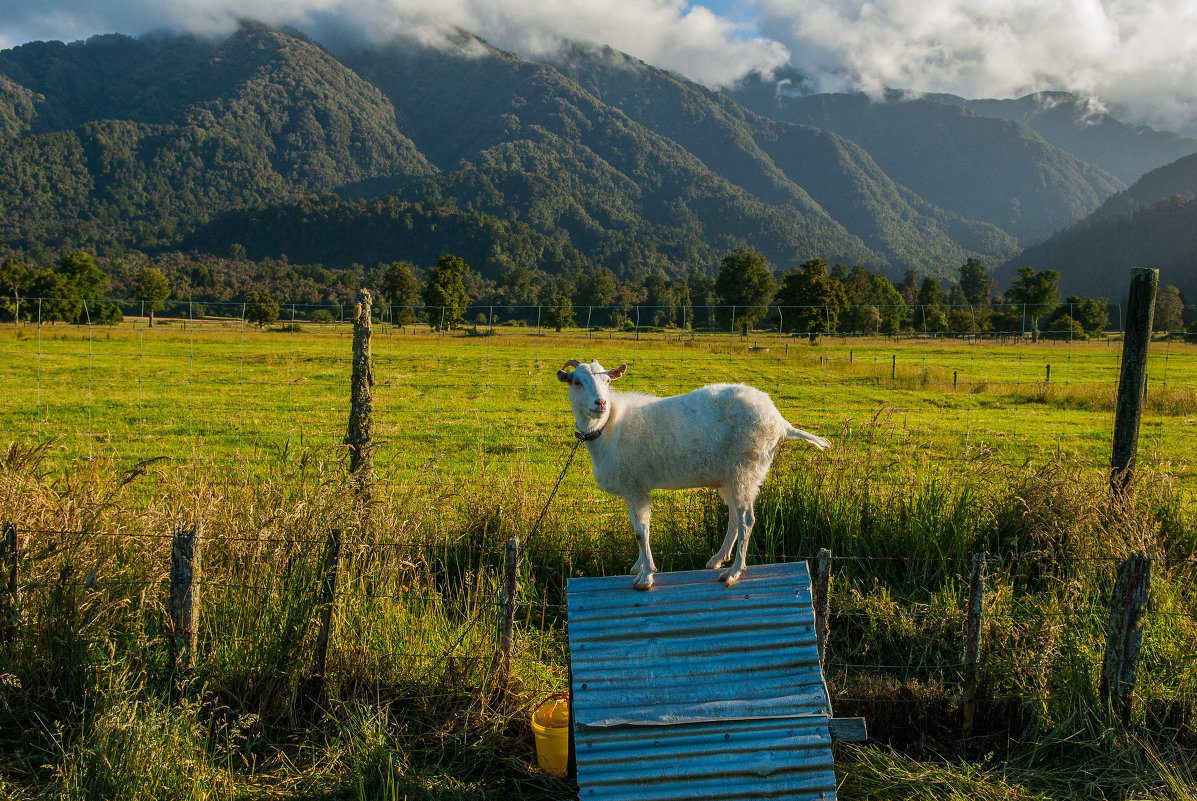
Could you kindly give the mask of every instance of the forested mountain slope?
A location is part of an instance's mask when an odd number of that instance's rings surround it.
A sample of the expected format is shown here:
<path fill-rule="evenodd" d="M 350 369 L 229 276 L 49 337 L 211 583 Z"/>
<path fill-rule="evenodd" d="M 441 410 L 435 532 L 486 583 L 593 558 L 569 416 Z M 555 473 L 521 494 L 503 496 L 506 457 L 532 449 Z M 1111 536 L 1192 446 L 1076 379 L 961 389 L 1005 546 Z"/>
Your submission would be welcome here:
<path fill-rule="evenodd" d="M 1103 207 L 1078 224 L 1027 250 L 1001 267 L 997 274 L 1000 280 L 1012 275 L 1018 266 L 1029 265 L 1061 272 L 1061 288 L 1070 293 L 1100 295 L 1117 299 L 1124 293 L 1129 271 L 1133 267 L 1159 268 L 1161 285 L 1174 285 L 1181 289 L 1191 304 L 1197 296 L 1197 157 L 1196 153 L 1149 173 L 1124 192 L 1110 198 Z"/>
<path fill-rule="evenodd" d="M 609 49 L 577 45 L 544 63 L 501 51 L 464 32 L 440 48 L 401 42 L 336 54 L 295 32 L 246 23 L 233 36 L 217 41 L 162 35 L 137 39 L 113 35 L 76 43 L 34 42 L 0 53 L 0 251 L 37 254 L 81 246 L 110 253 L 133 249 L 152 254 L 184 249 L 343 267 L 409 259 L 425 264 L 439 252 L 463 252 L 481 274 L 495 279 L 514 267 L 568 276 L 605 266 L 621 277 L 713 273 L 724 253 L 748 243 L 780 270 L 813 258 L 879 269 L 898 279 L 907 271 L 950 277 L 968 257 L 993 265 L 1011 258 L 1019 246 L 1074 223 L 1123 186 L 1115 178 L 1049 144 L 1022 123 L 983 117 L 960 106 L 930 101 L 874 104 L 856 96 L 779 100 L 773 88 L 749 83 L 732 94 L 717 93 Z"/>
<path fill-rule="evenodd" d="M 759 113 L 785 121 L 827 128 L 861 145 L 893 180 L 911 189 L 927 201 L 966 218 L 988 222 L 1013 235 L 1024 245 L 1036 242 L 1073 223 L 1095 210 L 1106 197 L 1126 186 L 1115 177 L 1048 143 L 1030 128 L 1018 122 L 981 116 L 965 108 L 925 99 L 904 99 L 877 103 L 860 94 L 830 94 L 795 96 L 779 93 L 775 84 L 754 76 L 729 92 L 734 100 Z"/>

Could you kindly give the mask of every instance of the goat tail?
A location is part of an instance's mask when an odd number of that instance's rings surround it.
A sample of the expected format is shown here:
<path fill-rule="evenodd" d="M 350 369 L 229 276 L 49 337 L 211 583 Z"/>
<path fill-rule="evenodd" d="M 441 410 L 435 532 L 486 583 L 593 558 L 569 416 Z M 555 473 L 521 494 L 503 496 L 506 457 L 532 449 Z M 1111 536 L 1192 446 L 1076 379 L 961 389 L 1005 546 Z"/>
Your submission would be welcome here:
<path fill-rule="evenodd" d="M 813 445 L 820 450 L 826 450 L 831 447 L 831 442 L 824 438 L 796 428 L 787 423 L 788 429 L 786 433 L 786 439 L 798 439 L 803 440 Z"/>

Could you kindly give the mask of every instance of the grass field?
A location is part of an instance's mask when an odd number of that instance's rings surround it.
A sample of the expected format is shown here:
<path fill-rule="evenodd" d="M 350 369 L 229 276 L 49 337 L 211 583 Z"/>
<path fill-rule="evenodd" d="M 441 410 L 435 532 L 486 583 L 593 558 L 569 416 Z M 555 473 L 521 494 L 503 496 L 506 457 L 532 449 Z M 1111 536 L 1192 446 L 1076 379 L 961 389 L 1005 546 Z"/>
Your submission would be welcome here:
<path fill-rule="evenodd" d="M 388 477 L 404 481 L 431 464 L 453 473 L 516 457 L 538 465 L 555 460 L 570 422 L 553 373 L 567 358 L 597 358 L 606 364 L 630 363 L 623 388 L 670 395 L 713 381 L 745 381 L 768 391 L 795 424 L 819 431 L 850 447 L 876 447 L 880 435 L 903 456 L 950 463 L 982 451 L 1010 464 L 1067 456 L 1098 467 L 1107 462 L 1121 345 L 1114 337 L 1087 342 L 963 342 L 957 339 L 822 338 L 816 347 L 793 337 L 552 332 L 498 327 L 494 336 L 436 335 L 423 328 L 385 328 L 374 335 L 376 420 L 385 442 L 380 466 Z M 336 445 L 344 437 L 351 333 L 345 324 L 260 331 L 235 321 L 159 322 L 157 327 L 87 328 L 67 326 L 1 329 L 0 432 L 35 438 L 60 437 L 58 448 L 68 457 L 91 457 L 104 448 L 126 458 L 162 456 L 209 461 L 262 448 Z M 1152 348 L 1140 454 L 1149 464 L 1172 463 L 1176 477 L 1186 486 L 1193 482 L 1187 444 L 1197 425 L 1197 345 L 1163 341 Z"/>
<path fill-rule="evenodd" d="M 0 508 L 24 533 L 21 618 L 0 656 L 0 792 L 12 798 L 566 798 L 571 787 L 536 770 L 526 718 L 532 703 L 565 682 L 564 583 L 569 576 L 622 573 L 636 555 L 622 503 L 598 492 L 580 453 L 547 511 L 544 505 L 572 448 L 572 419 L 554 371 L 569 357 L 631 365 L 621 387 L 665 395 L 714 381 L 746 381 L 770 392 L 791 422 L 835 442 L 826 455 L 794 446 L 783 449 L 758 504 L 753 562 L 808 558 L 825 546 L 835 555 L 827 676 L 838 714 L 864 714 L 871 742 L 836 747 L 843 798 L 1195 798 L 1192 682 L 1197 630 L 1194 433 L 1197 416 L 1197 346 L 1175 342 L 1153 343 L 1135 489 L 1126 499 L 1110 499 L 1106 487 L 1121 342 L 999 342 L 933 338 L 748 336 L 496 329 L 439 335 L 422 328 L 377 328 L 374 339 L 377 486 L 367 523 L 345 487 L 344 431 L 347 418 L 351 330 L 336 324 L 252 330 L 233 320 L 90 329 L 63 325 L 0 329 L 0 436 L 11 443 L 0 470 Z M 1123 726 L 1096 694 L 1116 560 L 1138 550 L 1155 558 L 1140 678 L 1130 725 Z M 200 645 L 192 682 L 180 689 L 171 669 L 164 591 L 173 529 L 195 523 L 204 529 Z M 661 494 L 654 516 L 655 549 L 661 570 L 700 568 L 722 539 L 727 514 L 713 492 Z M 978 726 L 966 737 L 960 722 L 964 612 L 971 555 L 988 554 Z M 331 527 L 346 530 L 322 716 L 306 708 L 325 541 Z M 501 690 L 494 654 L 502 545 L 510 535 L 525 540 L 510 686 Z"/>

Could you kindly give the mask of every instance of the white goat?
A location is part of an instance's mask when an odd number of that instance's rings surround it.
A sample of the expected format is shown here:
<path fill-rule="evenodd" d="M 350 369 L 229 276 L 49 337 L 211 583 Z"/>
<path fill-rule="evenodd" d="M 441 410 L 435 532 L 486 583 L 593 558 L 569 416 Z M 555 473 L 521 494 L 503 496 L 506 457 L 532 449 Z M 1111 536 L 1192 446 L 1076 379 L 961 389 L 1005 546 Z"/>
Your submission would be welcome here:
<path fill-rule="evenodd" d="M 578 432 L 575 436 L 587 444 L 598 488 L 625 500 L 639 546 L 639 557 L 631 569 L 634 588 L 650 589 L 656 569 L 650 547 L 651 489 L 715 488 L 729 509 L 728 531 L 720 549 L 705 567 L 719 569 L 736 551 L 732 565 L 718 577 L 731 587 L 745 571 L 748 543 L 755 520 L 754 505 L 779 443 L 788 439 L 802 439 L 822 450 L 831 446 L 828 440 L 793 427 L 784 419 L 767 394 L 743 384 L 712 384 L 682 395 L 660 398 L 643 394 L 611 391 L 608 384 L 623 375 L 628 365 L 606 370 L 596 361 L 586 364 L 570 359 L 556 375 L 567 385 Z"/>

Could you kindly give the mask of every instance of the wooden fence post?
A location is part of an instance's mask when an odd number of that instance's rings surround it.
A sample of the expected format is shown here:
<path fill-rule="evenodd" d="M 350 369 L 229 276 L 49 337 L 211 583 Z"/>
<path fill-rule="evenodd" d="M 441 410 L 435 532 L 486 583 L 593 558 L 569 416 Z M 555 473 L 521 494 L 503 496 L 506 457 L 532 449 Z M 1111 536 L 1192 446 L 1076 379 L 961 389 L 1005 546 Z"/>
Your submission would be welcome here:
<path fill-rule="evenodd" d="M 332 613 L 335 600 L 339 566 L 339 560 L 342 538 L 342 531 L 338 529 L 331 529 L 326 544 L 321 592 L 320 626 L 315 647 L 313 674 L 314 681 L 310 694 L 310 701 L 315 702 L 323 692 L 326 673 L 327 652 L 331 634 L 332 622 Z"/>
<path fill-rule="evenodd" d="M 363 498 L 368 498 L 369 488 L 373 478 L 372 451 L 372 397 L 371 390 L 374 380 L 371 351 L 371 296 L 368 290 L 363 289 L 358 292 L 355 308 L 350 412 L 346 442 L 350 451 L 350 478 Z"/>
<path fill-rule="evenodd" d="M 964 658 L 965 666 L 965 683 L 963 697 L 963 726 L 966 739 L 974 727 L 975 711 L 975 701 L 979 679 L 979 659 L 981 639 L 981 623 L 983 610 L 985 553 L 973 554 L 971 562 L 970 589 L 966 622 L 966 637 Z"/>
<path fill-rule="evenodd" d="M 820 665 L 821 669 L 825 659 L 825 647 L 828 630 L 829 596 L 829 590 L 831 559 L 831 553 L 829 549 L 823 548 L 818 553 L 816 560 L 816 575 L 814 597 L 815 632 Z"/>
<path fill-rule="evenodd" d="M 1133 692 L 1136 680 L 1143 637 L 1143 620 L 1150 592 L 1151 574 L 1151 559 L 1141 554 L 1122 561 L 1118 564 L 1117 576 L 1111 598 L 1109 621 L 1099 689 L 1103 699 L 1111 703 L 1125 725 L 1129 722 Z"/>
<path fill-rule="evenodd" d="M 1155 301 L 1159 278 L 1157 269 L 1137 268 L 1132 271 L 1123 348 L 1122 363 L 1116 405 L 1110 480 L 1111 490 L 1118 492 L 1128 488 L 1132 481 L 1146 381 L 1147 355 L 1153 321 Z"/>
<path fill-rule="evenodd" d="M 896 380 L 896 354 L 892 355 L 891 374 L 891 380 Z"/>
<path fill-rule="evenodd" d="M 187 674 L 194 665 L 198 634 L 200 593 L 196 575 L 201 571 L 201 530 L 198 524 L 190 528 L 178 528 L 173 537 L 170 576 L 170 611 L 173 629 L 173 655 L 176 672 Z"/>
<path fill-rule="evenodd" d="M 507 542 L 505 552 L 504 585 L 501 606 L 501 615 L 499 641 L 501 657 L 500 666 L 500 683 L 505 684 L 508 673 L 510 659 L 513 646 L 517 591 L 517 581 L 520 552 L 519 538 L 512 537 Z"/>
<path fill-rule="evenodd" d="M 19 530 L 13 522 L 6 522 L 4 526 L 4 553 L 8 568 L 4 605 L 5 614 L 2 621 L 3 629 L 3 642 L 10 643 L 15 641 L 18 633 L 21 615 L 21 598 L 19 581 L 21 544 Z"/>

